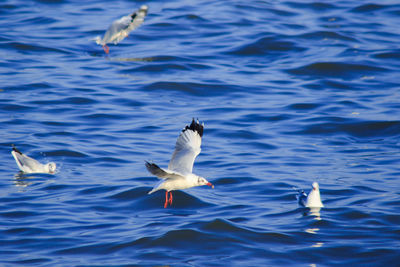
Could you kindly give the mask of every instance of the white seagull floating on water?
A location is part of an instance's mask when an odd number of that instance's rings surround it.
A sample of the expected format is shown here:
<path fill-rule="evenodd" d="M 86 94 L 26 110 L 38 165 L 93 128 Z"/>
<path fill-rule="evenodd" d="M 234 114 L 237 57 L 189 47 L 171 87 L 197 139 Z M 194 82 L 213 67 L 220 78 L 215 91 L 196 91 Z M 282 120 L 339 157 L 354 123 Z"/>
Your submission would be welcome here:
<path fill-rule="evenodd" d="M 105 53 L 109 54 L 109 48 L 106 44 L 111 43 L 117 44 L 128 36 L 129 33 L 140 26 L 143 22 L 148 10 L 148 6 L 142 5 L 139 10 L 136 11 L 130 15 L 124 16 L 117 20 L 113 22 L 104 35 L 103 38 L 97 37 L 95 39 L 96 43 L 103 46 Z"/>
<path fill-rule="evenodd" d="M 145 165 L 148 171 L 162 180 L 147 194 L 149 194 L 162 189 L 166 189 L 164 209 L 168 206 L 168 204 L 172 205 L 172 201 L 173 199 L 171 191 L 185 189 L 197 186 L 207 185 L 213 188 L 215 187 L 204 178 L 192 173 L 193 166 L 195 159 L 201 150 L 200 146 L 204 128 L 204 124 L 200 124 L 193 119 L 189 127 L 188 124 L 182 131 L 176 142 L 175 149 L 167 169 L 162 169 L 154 163 L 150 163 L 146 161 Z M 170 198 L 168 198 L 168 191 L 170 194 Z"/>
<path fill-rule="evenodd" d="M 325 206 L 322 203 L 320 196 L 319 185 L 317 182 L 313 182 L 312 187 L 312 189 L 308 195 L 307 197 L 307 195 L 303 190 L 299 191 L 298 200 L 299 205 L 310 208 L 321 208 Z"/>
<path fill-rule="evenodd" d="M 45 173 L 54 174 L 56 170 L 56 163 L 52 162 L 46 164 L 42 164 L 36 160 L 24 154 L 20 151 L 13 145 L 12 146 L 12 150 L 11 154 L 12 154 L 20 170 L 25 173 Z"/>

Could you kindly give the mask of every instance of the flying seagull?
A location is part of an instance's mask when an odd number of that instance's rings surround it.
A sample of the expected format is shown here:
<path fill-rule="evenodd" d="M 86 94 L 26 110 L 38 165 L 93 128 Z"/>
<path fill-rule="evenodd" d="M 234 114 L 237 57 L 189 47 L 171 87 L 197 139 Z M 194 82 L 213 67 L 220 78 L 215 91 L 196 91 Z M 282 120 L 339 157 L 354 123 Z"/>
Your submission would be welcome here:
<path fill-rule="evenodd" d="M 114 21 L 110 26 L 102 38 L 99 36 L 95 38 L 96 43 L 102 46 L 104 50 L 108 55 L 109 51 L 109 48 L 106 44 L 111 43 L 117 44 L 128 36 L 129 33 L 140 26 L 143 22 L 148 10 L 148 6 L 142 5 L 139 10 L 136 11 L 129 15 L 121 17 L 120 19 Z"/>
<path fill-rule="evenodd" d="M 303 190 L 299 191 L 299 195 L 297 196 L 299 205 L 306 207 L 313 208 L 320 208 L 324 207 L 324 206 L 321 201 L 319 188 L 319 184 L 317 182 L 313 182 L 312 187 L 312 188 L 309 194 L 307 195 Z"/>
<path fill-rule="evenodd" d="M 173 153 L 167 169 L 160 168 L 159 166 L 154 163 L 150 163 L 146 161 L 145 166 L 149 172 L 161 179 L 148 194 L 155 192 L 162 189 L 166 190 L 164 208 L 168 207 L 168 204 L 172 205 L 173 198 L 171 191 L 185 189 L 197 186 L 207 185 L 213 188 L 215 187 L 204 178 L 193 173 L 192 172 L 193 166 L 195 159 L 201 150 L 200 146 L 204 128 L 204 124 L 201 124 L 193 119 L 189 127 L 187 124 L 179 136 L 176 142 L 175 149 Z M 170 193 L 170 197 L 168 199 L 168 192 Z"/>
<path fill-rule="evenodd" d="M 11 154 L 12 154 L 20 170 L 25 173 L 45 173 L 54 174 L 56 170 L 56 163 L 52 162 L 46 164 L 42 164 L 36 160 L 24 154 L 20 151 L 13 145 L 12 146 L 12 150 Z"/>

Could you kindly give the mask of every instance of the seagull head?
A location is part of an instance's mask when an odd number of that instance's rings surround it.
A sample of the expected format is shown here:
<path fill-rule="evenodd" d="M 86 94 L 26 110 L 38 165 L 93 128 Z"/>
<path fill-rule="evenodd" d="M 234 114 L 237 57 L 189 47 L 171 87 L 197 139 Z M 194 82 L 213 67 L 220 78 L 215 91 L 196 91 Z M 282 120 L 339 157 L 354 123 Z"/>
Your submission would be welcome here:
<path fill-rule="evenodd" d="M 56 169 L 56 163 L 52 162 L 48 163 L 45 165 L 45 166 L 48 172 L 48 173 L 53 174 L 55 173 Z"/>
<path fill-rule="evenodd" d="M 319 184 L 317 182 L 313 182 L 312 186 L 312 190 L 315 190 L 313 191 L 318 190 L 319 190 Z"/>
<path fill-rule="evenodd" d="M 198 181 L 197 181 L 199 186 L 203 185 L 207 185 L 213 188 L 214 188 L 214 185 L 207 181 L 205 178 L 198 176 Z"/>

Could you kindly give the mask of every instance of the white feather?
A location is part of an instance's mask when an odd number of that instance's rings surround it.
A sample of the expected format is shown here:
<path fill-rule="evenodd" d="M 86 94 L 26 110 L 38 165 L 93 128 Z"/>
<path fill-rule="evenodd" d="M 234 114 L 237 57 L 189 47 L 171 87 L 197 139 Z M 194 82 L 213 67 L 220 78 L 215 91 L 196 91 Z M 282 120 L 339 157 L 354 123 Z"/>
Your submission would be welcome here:
<path fill-rule="evenodd" d="M 198 132 L 190 130 L 184 130 L 180 135 L 177 140 L 175 147 L 175 151 L 174 151 L 168 166 L 168 170 L 184 174 L 192 173 L 193 166 L 195 159 L 201 151 L 201 138 Z"/>
<path fill-rule="evenodd" d="M 144 19 L 147 14 L 148 7 L 144 4 L 140 9 L 130 15 L 124 16 L 117 20 L 113 22 L 107 30 L 103 37 L 104 38 L 96 38 L 95 40 L 97 44 L 101 45 L 105 45 L 108 43 L 112 43 L 117 44 L 121 41 L 128 36 L 129 33 L 140 26 L 144 21 Z"/>

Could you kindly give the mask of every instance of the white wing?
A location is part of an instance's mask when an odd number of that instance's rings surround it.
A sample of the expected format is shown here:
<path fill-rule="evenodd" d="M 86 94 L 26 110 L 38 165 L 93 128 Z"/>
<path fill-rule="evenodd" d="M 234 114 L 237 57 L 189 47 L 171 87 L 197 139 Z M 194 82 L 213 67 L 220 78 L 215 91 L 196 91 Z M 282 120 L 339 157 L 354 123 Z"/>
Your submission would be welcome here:
<path fill-rule="evenodd" d="M 198 121 L 196 123 L 193 118 L 191 125 L 185 127 L 178 138 L 175 146 L 175 150 L 170 161 L 168 166 L 168 170 L 184 174 L 192 173 L 193 165 L 196 157 L 201 151 L 201 141 L 203 133 L 204 125 L 200 125 Z"/>
<path fill-rule="evenodd" d="M 114 44 L 117 44 L 127 36 L 127 29 L 128 29 L 131 18 L 130 16 L 125 16 L 113 22 L 111 26 L 108 29 L 103 38 L 103 42 L 106 43 L 114 42 Z"/>
<path fill-rule="evenodd" d="M 113 22 L 106 32 L 102 40 L 104 44 L 112 42 L 116 45 L 118 43 L 128 36 L 129 32 L 130 32 L 138 27 L 142 24 L 147 13 L 147 6 L 142 6 L 139 10 L 135 12 L 130 15 L 122 17 L 119 19 Z"/>
<path fill-rule="evenodd" d="M 131 21 L 128 28 L 129 32 L 139 27 L 144 21 L 144 19 L 147 14 L 148 7 L 144 5 L 140 8 L 140 9 L 132 14 L 131 15 Z"/>
<path fill-rule="evenodd" d="M 42 172 L 44 169 L 44 165 L 34 159 L 29 157 L 22 153 L 14 147 L 13 146 L 13 151 L 11 152 L 17 164 L 21 171 L 28 173 L 35 172 Z"/>

